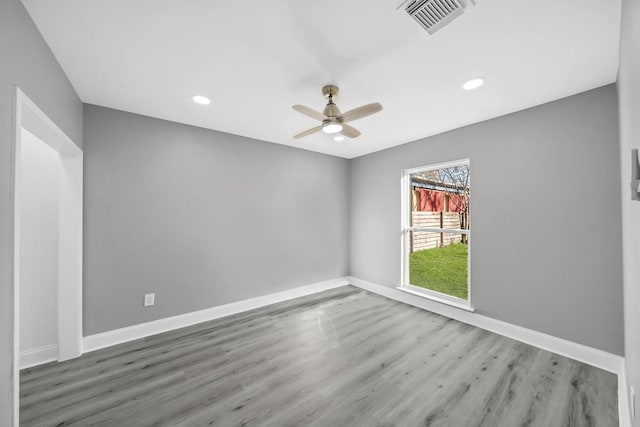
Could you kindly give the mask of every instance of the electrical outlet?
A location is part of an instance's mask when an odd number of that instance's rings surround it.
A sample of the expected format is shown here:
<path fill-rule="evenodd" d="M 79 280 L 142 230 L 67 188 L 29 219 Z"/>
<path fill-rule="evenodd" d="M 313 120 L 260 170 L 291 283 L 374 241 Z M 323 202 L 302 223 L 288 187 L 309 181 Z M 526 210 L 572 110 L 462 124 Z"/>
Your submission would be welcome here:
<path fill-rule="evenodd" d="M 633 421 L 635 418 L 635 391 L 633 386 L 631 386 L 630 389 L 630 407 L 631 417 Z"/>
<path fill-rule="evenodd" d="M 145 294 L 144 299 L 144 304 L 143 304 L 145 307 L 152 306 L 155 304 L 155 293 L 151 293 L 149 294 Z"/>

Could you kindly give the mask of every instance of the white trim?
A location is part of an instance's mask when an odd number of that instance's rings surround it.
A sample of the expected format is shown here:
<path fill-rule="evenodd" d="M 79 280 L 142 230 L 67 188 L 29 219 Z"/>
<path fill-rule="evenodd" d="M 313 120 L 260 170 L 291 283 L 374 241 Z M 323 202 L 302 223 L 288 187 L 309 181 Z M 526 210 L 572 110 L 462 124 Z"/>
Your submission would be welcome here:
<path fill-rule="evenodd" d="M 409 281 L 409 265 L 410 239 L 408 238 L 409 234 L 406 230 L 412 225 L 410 218 L 412 210 L 412 200 L 410 180 L 410 174 L 407 170 L 401 172 L 401 188 L 400 192 L 401 198 L 401 234 L 400 232 L 401 250 L 400 280 L 401 286 Z"/>
<path fill-rule="evenodd" d="M 408 175 L 419 172 L 427 171 L 445 168 L 457 166 L 470 163 L 470 158 L 465 158 L 457 160 L 428 165 L 428 166 L 417 167 L 408 169 L 404 169 L 403 172 Z"/>
<path fill-rule="evenodd" d="M 19 336 L 20 318 L 20 296 L 18 284 L 20 279 L 19 272 L 19 263 L 20 243 L 19 236 L 20 224 L 19 209 L 20 195 L 16 190 L 20 181 L 20 175 L 17 167 L 20 163 L 20 150 L 21 128 L 22 114 L 21 101 L 16 87 L 12 92 L 13 113 L 12 130 L 12 142 L 11 144 L 12 156 L 11 164 L 13 181 L 12 186 L 13 219 L 12 235 L 13 245 L 11 254 L 12 260 L 12 283 L 10 284 L 13 294 L 13 370 L 12 395 L 13 411 L 12 415 L 13 427 L 19 427 L 19 407 L 20 395 L 19 391 L 20 379 L 20 340 Z"/>
<path fill-rule="evenodd" d="M 470 230 L 458 229 L 433 228 L 433 227 L 407 227 L 403 232 L 415 231 L 435 233 L 450 234 L 461 234 L 468 235 Z"/>
<path fill-rule="evenodd" d="M 411 223 L 412 204 L 411 187 L 411 175 L 415 173 L 463 165 L 471 166 L 470 158 L 456 160 L 402 170 L 401 179 L 401 248 L 400 283 L 399 290 L 425 298 L 431 299 L 440 303 L 472 312 L 476 311 L 472 305 L 471 276 L 471 238 L 468 239 L 467 248 L 467 299 L 463 300 L 452 296 L 453 300 L 449 299 L 447 295 L 429 291 L 425 292 L 410 283 L 410 232 L 419 231 L 434 233 L 463 234 L 470 237 L 470 230 L 454 229 L 445 229 L 426 227 L 413 227 Z M 466 221 L 471 221 L 469 216 Z"/>
<path fill-rule="evenodd" d="M 216 319 L 292 299 L 339 287 L 349 285 L 348 277 L 342 277 L 266 295 L 231 303 L 202 310 L 183 314 L 136 325 L 106 332 L 84 337 L 83 344 L 84 353 L 157 334 Z"/>
<path fill-rule="evenodd" d="M 58 350 L 54 359 L 63 360 L 81 355 L 82 319 L 82 203 L 83 198 L 82 189 L 83 174 L 82 161 L 82 150 L 32 101 L 18 87 L 13 86 L 12 96 L 13 100 L 12 135 L 11 147 L 12 153 L 13 230 L 12 267 L 14 271 L 11 285 L 13 292 L 14 315 L 13 334 L 13 421 L 14 426 L 19 426 L 19 371 L 22 364 L 20 350 L 20 278 L 19 274 L 20 256 L 20 202 L 20 166 L 21 128 L 28 130 L 60 154 L 62 166 L 66 173 L 65 188 L 60 188 L 67 206 L 61 207 L 60 218 L 64 218 L 58 225 L 70 235 L 59 245 L 59 252 L 64 254 L 58 269 L 66 270 L 59 274 L 59 296 L 62 292 L 64 298 L 58 298 Z"/>
<path fill-rule="evenodd" d="M 19 184 L 20 180 L 19 159 L 21 143 L 21 128 L 26 129 L 60 154 L 61 176 L 59 190 L 60 195 L 58 265 L 58 288 L 57 311 L 59 360 L 65 360 L 80 356 L 82 352 L 82 253 L 83 231 L 83 151 L 30 99 L 17 86 L 14 91 L 16 116 L 14 123 L 16 129 L 14 162 L 15 160 L 14 197 L 14 279 L 15 295 L 14 299 L 16 315 L 15 334 L 19 336 L 19 295 L 20 291 L 19 268 L 20 258 L 19 254 L 20 204 Z"/>
<path fill-rule="evenodd" d="M 77 357 L 82 354 L 82 286 L 83 232 L 83 152 L 72 154 L 60 154 L 61 161 L 59 195 L 58 282 L 58 331 L 59 351 L 58 360 L 63 361 Z"/>
<path fill-rule="evenodd" d="M 16 87 L 16 94 L 20 111 L 28 113 L 22 115 L 17 123 L 20 127 L 24 127 L 52 147 L 55 151 L 65 154 L 77 154 L 83 152 L 65 132 L 40 109 L 26 94 Z"/>
<path fill-rule="evenodd" d="M 353 277 L 349 277 L 350 284 L 368 291 L 436 313 L 534 346 L 549 351 L 583 362 L 616 374 L 620 376 L 624 357 L 560 338 L 478 314 L 465 311 L 405 292 L 392 288 Z"/>
<path fill-rule="evenodd" d="M 51 345 L 37 348 L 20 352 L 20 369 L 24 369 L 32 367 L 53 361 L 58 360 L 58 345 Z"/>
<path fill-rule="evenodd" d="M 622 427 L 632 427 L 633 423 L 631 417 L 631 413 L 630 400 L 626 364 L 624 359 L 621 364 L 620 371 L 618 375 L 618 399 L 619 425 Z"/>
<path fill-rule="evenodd" d="M 475 308 L 471 307 L 466 300 L 458 298 L 445 294 L 417 287 L 413 285 L 407 285 L 403 287 L 401 286 L 395 288 L 401 291 L 424 298 L 425 298 L 471 312 L 475 312 Z"/>

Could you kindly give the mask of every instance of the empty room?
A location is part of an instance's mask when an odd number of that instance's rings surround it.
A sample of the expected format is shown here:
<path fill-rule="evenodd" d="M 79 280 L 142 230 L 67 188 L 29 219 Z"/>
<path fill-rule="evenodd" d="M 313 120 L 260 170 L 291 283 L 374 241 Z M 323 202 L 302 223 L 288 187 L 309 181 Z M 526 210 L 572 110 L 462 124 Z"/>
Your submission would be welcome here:
<path fill-rule="evenodd" d="M 454 0 L 340 1 L 0 0 L 0 427 L 37 426 L 451 426 L 608 426 L 640 427 L 640 29 L 640 3 L 636 0 Z"/>

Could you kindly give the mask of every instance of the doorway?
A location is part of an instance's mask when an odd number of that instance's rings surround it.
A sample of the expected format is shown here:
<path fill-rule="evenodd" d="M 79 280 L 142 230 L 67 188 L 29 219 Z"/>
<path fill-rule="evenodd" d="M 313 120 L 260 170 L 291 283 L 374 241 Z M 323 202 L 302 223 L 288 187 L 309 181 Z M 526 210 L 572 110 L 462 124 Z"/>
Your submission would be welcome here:
<path fill-rule="evenodd" d="M 82 351 L 82 232 L 83 153 L 81 149 L 19 89 L 15 87 L 14 192 L 14 264 L 13 268 L 14 306 L 14 420 L 18 421 L 19 383 L 19 370 L 54 360 L 61 361 L 81 356 Z"/>

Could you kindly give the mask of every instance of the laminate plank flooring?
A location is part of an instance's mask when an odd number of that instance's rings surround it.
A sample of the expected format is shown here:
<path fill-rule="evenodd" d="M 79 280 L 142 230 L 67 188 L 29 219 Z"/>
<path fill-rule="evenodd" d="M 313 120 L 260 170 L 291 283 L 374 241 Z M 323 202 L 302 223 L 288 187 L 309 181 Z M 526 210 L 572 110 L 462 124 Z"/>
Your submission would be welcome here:
<path fill-rule="evenodd" d="M 346 286 L 89 353 L 71 361 L 52 363 L 21 371 L 20 424 L 26 426 L 317 426 L 459 426 L 617 426 L 617 376 L 603 370 L 398 302 L 350 286 Z"/>

